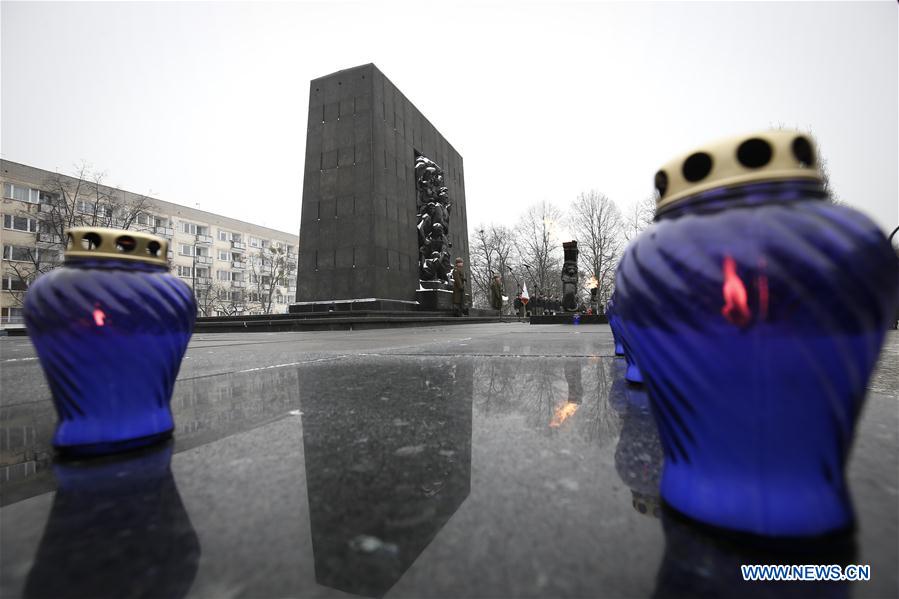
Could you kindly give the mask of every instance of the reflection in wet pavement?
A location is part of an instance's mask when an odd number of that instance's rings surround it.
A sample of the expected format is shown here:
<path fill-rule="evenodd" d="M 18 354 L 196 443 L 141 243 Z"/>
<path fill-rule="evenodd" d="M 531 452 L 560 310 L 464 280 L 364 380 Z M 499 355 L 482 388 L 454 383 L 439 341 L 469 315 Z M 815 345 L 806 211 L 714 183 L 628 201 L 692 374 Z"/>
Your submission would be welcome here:
<path fill-rule="evenodd" d="M 153 595 L 177 598 L 186 596 L 196 572 L 200 551 L 198 539 L 185 510 L 170 468 L 172 447 L 170 442 L 144 451 L 112 459 L 56 464 L 54 468 L 58 489 L 31 569 L 24 587 L 24 597 L 58 599 L 68 597 L 118 597 L 145 596 L 150 589 Z"/>
<path fill-rule="evenodd" d="M 196 378 L 177 382 L 171 405 L 176 424 L 175 451 L 179 452 L 284 417 L 290 410 L 299 407 L 297 392 L 298 372 L 297 368 L 281 368 L 240 374 Z M 55 483 L 49 473 L 53 458 L 51 440 L 56 421 L 56 414 L 50 401 L 46 400 L 15 405 L 3 409 L 0 424 L 0 437 L 5 441 L 0 452 L 0 464 L 6 467 L 2 496 L 2 506 L 52 489 Z M 16 487 L 7 483 L 19 483 Z"/>
<path fill-rule="evenodd" d="M 471 476 L 471 405 L 474 364 L 469 361 L 446 366 L 400 364 L 394 369 L 383 363 L 364 363 L 354 369 L 357 385 L 336 385 L 338 368 L 326 365 L 323 369 L 334 373 L 314 378 L 302 387 L 303 442 L 316 580 L 319 584 L 365 596 L 382 596 L 399 579 L 469 495 Z M 385 371 L 393 373 L 389 379 L 382 376 Z"/>
<path fill-rule="evenodd" d="M 430 344 L 417 353 L 400 348 L 303 360 L 279 354 L 277 363 L 222 375 L 195 374 L 178 382 L 172 405 L 177 425 L 175 443 L 100 463 L 53 465 L 49 443 L 55 416 L 48 401 L 21 402 L 0 410 L 1 464 L 22 471 L 3 484 L 1 596 L 221 596 L 390 597 L 707 596 L 872 596 L 896 594 L 896 475 L 884 472 L 884 457 L 895 454 L 895 398 L 872 394 L 849 472 L 861 524 L 855 554 L 852 539 L 841 539 L 826 549 L 758 547 L 678 518 L 662 506 L 657 493 L 663 455 L 645 390 L 625 383 L 623 360 L 611 357 L 611 334 L 577 334 L 534 339 L 508 334 Z M 816 563 L 872 563 L 877 578 L 866 584 L 747 585 L 737 578 L 740 563 Z M 90 574 L 99 570 L 114 573 L 106 579 Z"/>

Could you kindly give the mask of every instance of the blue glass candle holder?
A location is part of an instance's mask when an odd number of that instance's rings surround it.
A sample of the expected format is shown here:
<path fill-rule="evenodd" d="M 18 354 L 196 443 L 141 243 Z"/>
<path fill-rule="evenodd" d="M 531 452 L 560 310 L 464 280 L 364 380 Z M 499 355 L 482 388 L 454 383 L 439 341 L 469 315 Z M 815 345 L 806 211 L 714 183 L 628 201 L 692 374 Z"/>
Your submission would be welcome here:
<path fill-rule="evenodd" d="M 138 232 L 96 228 L 79 228 L 70 230 L 64 265 L 37 279 L 26 295 L 23 313 L 30 339 L 35 346 L 60 419 L 52 442 L 59 451 L 77 455 L 104 454 L 146 445 L 171 436 L 174 425 L 169 404 L 178 370 L 193 329 L 197 307 L 190 287 L 167 271 L 167 240 Z"/>
<path fill-rule="evenodd" d="M 621 331 L 620 317 L 618 315 L 615 308 L 615 303 L 614 298 L 610 300 L 609 316 L 608 318 L 613 334 L 613 338 L 615 342 L 615 350 L 616 356 L 624 356 L 627 366 L 625 376 L 626 380 L 630 383 L 639 385 L 644 383 L 642 374 L 639 369 L 633 358 L 633 354 L 628 351 L 628 345 Z"/>
<path fill-rule="evenodd" d="M 678 512 L 706 524 L 758 535 L 789 537 L 816 536 L 850 528 L 854 519 L 844 472 L 856 422 L 888 325 L 896 313 L 899 259 L 878 227 L 859 212 L 830 202 L 823 188 L 812 141 L 799 132 L 779 131 L 715 143 L 663 167 L 655 179 L 660 196 L 655 223 L 628 248 L 617 271 L 616 288 L 621 334 L 645 376 L 665 453 L 661 492 L 664 501 Z"/>
<path fill-rule="evenodd" d="M 615 303 L 614 292 L 612 297 L 609 301 L 606 308 L 606 315 L 613 335 L 614 347 L 614 352 L 616 356 L 624 356 L 624 349 L 620 339 L 620 334 L 618 331 L 618 324 L 615 312 Z"/>

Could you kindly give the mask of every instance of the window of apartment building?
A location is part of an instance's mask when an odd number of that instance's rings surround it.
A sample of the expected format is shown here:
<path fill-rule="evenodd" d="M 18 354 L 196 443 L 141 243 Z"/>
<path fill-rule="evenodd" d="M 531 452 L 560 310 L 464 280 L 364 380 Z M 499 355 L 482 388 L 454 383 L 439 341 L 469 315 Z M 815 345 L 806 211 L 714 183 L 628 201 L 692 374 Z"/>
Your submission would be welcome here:
<path fill-rule="evenodd" d="M 37 232 L 38 228 L 38 222 L 34 219 L 10 215 L 3 215 L 3 227 L 6 229 L 28 232 Z"/>
<path fill-rule="evenodd" d="M 186 222 L 181 222 L 181 232 L 193 235 L 208 235 L 209 231 L 208 226 L 198 225 L 194 223 Z"/>
<path fill-rule="evenodd" d="M 4 182 L 4 197 L 7 198 L 35 204 L 40 202 L 41 193 L 40 190 Z"/>
<path fill-rule="evenodd" d="M 191 256 L 191 257 L 195 255 L 195 247 L 192 245 L 180 243 L 179 246 L 179 255 L 186 256 Z"/>
<path fill-rule="evenodd" d="M 231 241 L 233 237 L 231 232 L 220 229 L 218 231 L 218 239 L 221 241 Z"/>
<path fill-rule="evenodd" d="M 12 307 L 4 307 L 0 309 L 0 321 L 7 323 L 18 323 L 22 321 L 22 308 Z"/>
<path fill-rule="evenodd" d="M 219 250 L 218 253 L 218 260 L 226 261 L 230 261 L 231 255 L 230 251 L 224 250 Z"/>
<path fill-rule="evenodd" d="M 210 273 L 209 269 L 205 268 L 197 268 L 196 271 L 196 276 L 199 278 L 208 278 L 210 277 Z"/>
<path fill-rule="evenodd" d="M 29 248 L 18 246 L 2 245 L 2 259 L 5 261 L 30 261 L 30 255 Z"/>
<path fill-rule="evenodd" d="M 141 212 L 136 215 L 135 221 L 136 219 L 137 224 L 145 226 L 151 226 L 153 223 L 153 217 L 145 213 Z"/>
<path fill-rule="evenodd" d="M 188 278 L 192 278 L 192 267 L 179 265 L 177 267 L 178 276 Z"/>
<path fill-rule="evenodd" d="M 27 291 L 28 283 L 20 278 L 16 275 L 9 274 L 3 276 L 1 286 L 3 290 L 14 291 Z"/>
<path fill-rule="evenodd" d="M 261 240 L 257 238 L 251 236 L 250 238 L 249 236 L 249 244 L 250 246 L 255 248 L 262 247 L 261 244 Z"/>
<path fill-rule="evenodd" d="M 41 190 L 39 194 L 40 198 L 40 202 L 44 204 L 53 204 L 55 203 L 60 199 L 58 194 L 42 191 Z"/>
<path fill-rule="evenodd" d="M 263 239 L 261 240 L 260 241 L 260 247 L 264 249 L 270 247 L 270 241 L 268 240 Z"/>
<path fill-rule="evenodd" d="M 81 213 L 93 215 L 94 214 L 107 218 L 112 218 L 113 214 L 112 208 L 107 206 L 98 206 L 94 203 L 83 200 L 76 200 L 75 205 L 75 210 Z"/>
<path fill-rule="evenodd" d="M 231 281 L 231 271 L 217 270 L 216 275 L 217 280 L 222 281 Z"/>
<path fill-rule="evenodd" d="M 3 252 L 2 256 L 3 260 L 31 262 L 33 257 L 31 248 L 22 246 L 3 245 Z"/>
<path fill-rule="evenodd" d="M 152 217 L 152 224 L 157 227 L 169 227 L 169 222 L 167 218 L 163 217 L 156 217 Z"/>
<path fill-rule="evenodd" d="M 197 246 L 195 249 L 195 255 L 199 257 L 210 257 L 210 249 L 206 247 L 201 246 Z"/>

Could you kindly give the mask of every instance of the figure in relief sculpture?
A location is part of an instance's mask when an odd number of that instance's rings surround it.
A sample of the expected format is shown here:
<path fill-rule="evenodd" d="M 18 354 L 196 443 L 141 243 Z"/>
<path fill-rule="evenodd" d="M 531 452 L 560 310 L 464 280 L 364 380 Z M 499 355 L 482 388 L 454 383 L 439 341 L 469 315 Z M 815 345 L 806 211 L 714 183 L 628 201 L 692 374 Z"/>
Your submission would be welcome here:
<path fill-rule="evenodd" d="M 451 205 L 448 189 L 444 185 L 443 171 L 437 164 L 423 155 L 416 157 L 415 174 L 417 201 L 420 285 L 427 288 L 436 289 L 440 288 L 447 289 L 452 288 L 451 272 L 453 268 L 450 253 L 452 245 L 448 240 Z"/>

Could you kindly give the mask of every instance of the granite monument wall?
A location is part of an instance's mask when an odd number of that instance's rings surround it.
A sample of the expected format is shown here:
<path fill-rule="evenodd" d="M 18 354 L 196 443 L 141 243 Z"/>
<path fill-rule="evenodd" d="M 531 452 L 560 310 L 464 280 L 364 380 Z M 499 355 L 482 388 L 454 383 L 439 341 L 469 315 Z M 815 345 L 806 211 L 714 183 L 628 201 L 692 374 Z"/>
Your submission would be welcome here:
<path fill-rule="evenodd" d="M 445 184 L 453 200 L 452 227 L 449 237 L 453 258 L 460 255 L 469 269 L 463 158 L 409 100 L 371 63 L 328 75 L 311 81 L 299 250 L 296 302 L 316 302 L 369 298 L 414 301 L 419 282 L 416 188 L 414 170 L 417 152 L 440 164 L 445 174 Z"/>

